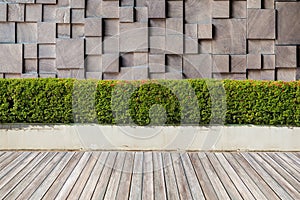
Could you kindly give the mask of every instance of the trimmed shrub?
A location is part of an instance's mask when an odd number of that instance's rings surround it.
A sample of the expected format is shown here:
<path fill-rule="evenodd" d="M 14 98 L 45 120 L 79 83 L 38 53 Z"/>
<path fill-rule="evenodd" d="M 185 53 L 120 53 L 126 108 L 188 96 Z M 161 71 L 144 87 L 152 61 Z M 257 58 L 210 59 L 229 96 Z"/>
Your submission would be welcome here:
<path fill-rule="evenodd" d="M 300 126 L 300 82 L 266 81 L 257 81 L 247 80 L 243 81 L 229 80 L 218 80 L 200 79 L 178 80 L 124 81 L 106 81 L 62 79 L 0 79 L 0 123 L 93 123 L 127 125 L 187 125 L 234 124 L 277 125 Z"/>

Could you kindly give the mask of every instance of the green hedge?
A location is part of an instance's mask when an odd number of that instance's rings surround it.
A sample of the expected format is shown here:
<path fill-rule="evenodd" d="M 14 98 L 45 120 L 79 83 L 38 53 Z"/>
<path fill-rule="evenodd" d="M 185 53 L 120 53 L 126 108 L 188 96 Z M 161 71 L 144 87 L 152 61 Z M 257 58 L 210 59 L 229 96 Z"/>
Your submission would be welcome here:
<path fill-rule="evenodd" d="M 300 126 L 300 82 L 264 81 L 257 81 L 247 80 L 243 81 L 227 80 L 220 81 L 204 79 L 139 81 L 107 81 L 60 79 L 0 79 L 0 123 L 88 123 L 115 124 L 160 125 L 165 124 L 169 125 L 198 124 L 202 125 L 215 124 L 243 124 Z"/>

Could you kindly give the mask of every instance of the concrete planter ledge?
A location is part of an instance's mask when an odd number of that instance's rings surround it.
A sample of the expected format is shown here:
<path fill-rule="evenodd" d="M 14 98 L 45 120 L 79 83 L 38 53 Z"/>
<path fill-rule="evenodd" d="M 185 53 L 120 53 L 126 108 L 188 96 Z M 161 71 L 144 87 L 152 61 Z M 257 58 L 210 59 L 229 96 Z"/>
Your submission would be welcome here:
<path fill-rule="evenodd" d="M 120 126 L 109 126 L 89 124 L 79 125 L 74 125 L 1 125 L 0 130 L 0 150 L 80 150 L 84 151 L 89 150 L 141 150 L 145 151 L 149 150 L 188 151 L 300 151 L 300 127 L 290 127 L 252 126 L 181 126 L 177 127 L 171 126 L 142 127 Z"/>

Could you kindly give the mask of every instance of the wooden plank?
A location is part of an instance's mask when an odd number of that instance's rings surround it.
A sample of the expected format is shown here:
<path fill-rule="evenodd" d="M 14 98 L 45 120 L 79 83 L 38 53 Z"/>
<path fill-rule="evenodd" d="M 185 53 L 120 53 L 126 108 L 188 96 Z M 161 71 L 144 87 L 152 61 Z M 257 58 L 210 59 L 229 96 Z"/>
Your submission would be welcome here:
<path fill-rule="evenodd" d="M 272 178 L 273 174 L 271 175 L 266 172 L 262 167 L 262 166 L 257 163 L 252 157 L 249 153 L 241 153 L 241 154 L 247 161 L 256 171 L 261 177 L 262 175 L 263 180 L 267 182 L 270 187 L 271 187 L 273 191 L 275 191 L 277 195 L 281 198 L 288 199 L 292 199 L 292 197 L 282 188 L 280 184 L 279 184 Z"/>
<path fill-rule="evenodd" d="M 0 151 L 0 159 L 1 161 L 1 157 L 7 152 L 4 151 Z"/>
<path fill-rule="evenodd" d="M 300 182 L 297 180 L 291 175 L 280 165 L 276 162 L 270 157 L 265 153 L 259 153 L 258 155 L 266 162 L 283 177 L 288 181 L 290 185 L 296 189 L 299 194 L 300 192 Z"/>
<path fill-rule="evenodd" d="M 0 188 L 1 186 L 0 193 L 0 199 L 2 199 L 13 189 L 14 189 L 19 182 L 20 181 L 39 163 L 41 162 L 41 160 L 48 154 L 45 152 L 41 152 L 43 153 L 38 153 L 37 156 L 30 161 L 29 162 L 23 169 L 16 169 L 16 173 L 12 175 L 11 180 L 10 177 L 6 177 L 4 181 L 0 182 Z"/>
<path fill-rule="evenodd" d="M 204 153 L 199 151 L 198 156 L 201 162 L 202 163 L 206 173 L 208 176 L 212 185 L 215 190 L 218 197 L 218 199 L 230 199 L 230 198 L 227 192 L 220 179 L 211 163 L 207 157 L 208 156 Z"/>
<path fill-rule="evenodd" d="M 5 176 L 2 176 L 0 180 L 0 188 L 1 188 L 10 180 L 21 170 L 33 160 L 38 154 L 38 152 L 31 152 L 33 153 L 29 153 L 29 155 L 25 157 L 25 158 L 21 160 L 17 163 L 16 163 L 11 166 L 15 166 L 12 168 L 8 167 L 7 170 L 10 169 L 10 170 L 5 173 Z"/>
<path fill-rule="evenodd" d="M 55 198 L 58 199 L 66 199 L 71 191 L 76 182 L 90 157 L 92 153 L 90 152 L 84 152 L 83 155 L 77 163 L 76 165 L 71 172 L 71 173 L 64 184 Z M 58 177 L 59 179 L 57 180 L 65 179 L 62 177 Z M 66 174 L 66 173 L 65 169 L 62 173 Z"/>
<path fill-rule="evenodd" d="M 35 180 L 37 175 L 41 173 L 44 168 L 54 157 L 57 153 L 52 152 L 48 152 L 46 156 L 27 174 L 26 173 L 26 177 L 25 177 L 21 180 L 20 181 L 16 187 L 15 186 L 6 197 L 5 199 L 16 199 L 29 184 Z"/>
<path fill-rule="evenodd" d="M 232 155 L 232 153 L 223 153 L 223 155 L 234 170 L 243 182 L 244 183 L 255 198 L 256 199 L 267 200 L 267 198 L 264 194 L 251 178 L 247 173 L 243 167 L 236 161 Z"/>
<path fill-rule="evenodd" d="M 286 155 L 282 153 L 276 153 L 276 155 L 280 157 L 282 159 L 292 167 L 299 173 L 300 173 L 300 166 L 298 166 L 298 164 L 292 159 Z"/>
<path fill-rule="evenodd" d="M 181 199 L 192 199 L 192 197 L 190 189 L 185 175 L 183 167 L 181 162 L 180 155 L 179 153 L 171 153 L 171 156 L 174 169 L 176 180 L 179 192 L 179 195 Z"/>
<path fill-rule="evenodd" d="M 67 164 L 71 159 L 74 154 L 74 153 L 71 154 L 67 153 L 61 161 L 60 159 L 60 161 L 55 168 L 53 168 L 49 175 L 46 177 L 38 188 L 34 188 L 36 189 L 32 195 L 31 194 L 30 199 L 34 200 L 35 199 L 41 199 L 51 186 L 53 184 L 57 177 L 61 172 Z M 77 154 L 79 153 L 75 153 L 75 155 Z"/>
<path fill-rule="evenodd" d="M 206 154 L 208 158 L 215 170 L 217 175 L 223 184 L 227 192 L 231 199 L 242 199 L 241 195 L 232 181 L 216 157 L 215 157 L 213 153 L 206 153 Z"/>
<path fill-rule="evenodd" d="M 297 156 L 292 153 L 288 152 L 289 153 L 285 152 L 285 156 L 286 155 L 296 162 L 298 164 L 295 166 L 300 166 L 300 160 Z"/>
<path fill-rule="evenodd" d="M 256 170 L 252 167 L 242 155 L 238 153 L 234 153 L 236 154 L 231 154 L 236 161 L 237 161 L 247 174 L 248 176 L 252 178 L 252 179 L 261 190 L 264 194 L 264 195 L 270 199 L 280 199 L 277 195 L 269 186 Z"/>
<path fill-rule="evenodd" d="M 83 152 L 76 152 L 75 154 L 68 163 L 67 163 L 63 169 L 61 169 L 59 173 L 51 185 L 50 183 L 49 186 L 50 186 L 46 192 L 43 196 L 42 199 L 52 199 L 56 198 L 57 195 L 65 183 L 67 179 L 83 155 Z M 35 199 L 37 199 L 36 197 Z"/>
<path fill-rule="evenodd" d="M 8 152 L 4 154 L 1 158 L 0 167 L 1 172 L 5 167 L 6 166 L 11 162 L 17 158 L 17 157 L 21 155 L 21 152 Z"/>
<path fill-rule="evenodd" d="M 189 153 L 190 159 L 193 166 L 199 182 L 203 191 L 204 195 L 206 199 L 217 200 L 218 198 L 206 173 L 201 162 L 200 161 L 198 156 L 197 153 Z"/>
<path fill-rule="evenodd" d="M 25 199 L 29 199 L 32 194 L 41 187 L 44 185 L 41 185 L 48 176 L 52 173 L 54 173 L 53 171 L 55 167 L 61 167 L 61 165 L 63 165 L 71 158 L 74 153 L 69 152 L 67 153 L 59 153 L 51 160 L 51 164 L 48 164 L 35 178 L 22 192 L 22 193 L 16 198 L 21 200 Z M 39 188 L 36 187 L 38 186 Z"/>
<path fill-rule="evenodd" d="M 296 199 L 300 199 L 300 195 L 294 187 L 288 182 L 275 170 L 256 153 L 249 153 L 255 160 L 268 174 L 272 176 L 274 180 L 276 180 L 279 185 L 284 188 L 292 198 Z"/>
<path fill-rule="evenodd" d="M 30 155 L 30 152 L 24 152 L 20 154 L 19 153 L 17 157 L 4 167 L 1 169 L 0 174 L 0 182 L 4 177 L 8 173 L 20 163 Z"/>
<path fill-rule="evenodd" d="M 163 200 L 168 198 L 167 197 L 165 185 L 165 180 L 163 167 L 162 158 L 162 154 L 159 152 L 154 152 L 153 155 L 153 173 L 154 181 L 153 179 L 154 189 L 154 199 L 159 199 Z"/>
<path fill-rule="evenodd" d="M 154 173 L 153 165 L 152 152 L 146 152 L 144 153 L 143 172 L 143 182 L 142 195 L 142 199 L 149 200 L 153 200 L 154 198 L 154 181 L 153 171 Z"/>
<path fill-rule="evenodd" d="M 300 153 L 298 152 L 292 152 L 299 160 L 300 158 Z"/>
<path fill-rule="evenodd" d="M 267 153 L 268 156 L 272 158 L 275 162 L 282 166 L 285 170 L 299 182 L 300 182 L 300 173 L 297 172 L 299 171 L 297 171 L 291 166 L 281 158 L 274 153 Z"/>
<path fill-rule="evenodd" d="M 105 199 L 107 200 L 116 199 L 116 197 L 119 185 L 121 175 L 123 170 L 124 162 L 126 154 L 125 152 L 119 152 L 117 156 L 115 165 L 111 174 L 111 175 L 107 188 L 104 198 Z"/>
<path fill-rule="evenodd" d="M 239 192 L 243 199 L 255 199 L 254 197 L 242 180 L 240 178 L 232 167 L 225 158 L 222 153 L 213 153 L 215 154 L 211 154 L 211 155 L 216 157 L 219 161 L 219 162 L 223 167 L 223 168 L 232 181 L 235 186 Z"/>
<path fill-rule="evenodd" d="M 172 159 L 170 153 L 164 152 L 166 153 L 162 153 L 164 170 L 165 178 L 167 199 L 177 200 L 181 199 L 179 197 L 179 193 L 176 181 L 176 179 L 174 171 Z"/>
<path fill-rule="evenodd" d="M 92 154 L 87 162 L 87 163 L 79 177 L 74 185 L 67 198 L 68 199 L 79 199 L 80 195 L 81 195 L 82 191 L 86 184 L 89 177 L 101 153 L 99 152 L 92 152 Z"/>
<path fill-rule="evenodd" d="M 99 178 L 102 172 L 105 165 L 105 163 L 108 157 L 109 152 L 102 152 L 91 174 L 90 175 L 88 180 L 81 194 L 79 199 L 82 200 L 91 199 L 92 196 Z"/>
<path fill-rule="evenodd" d="M 132 180 L 131 180 L 133 184 L 131 184 L 130 190 L 129 199 L 141 199 L 142 197 L 142 182 L 143 164 L 143 152 L 136 152 L 135 154 L 134 161 L 133 172 L 132 176 Z"/>
<path fill-rule="evenodd" d="M 116 198 L 118 200 L 128 199 L 129 198 L 129 194 L 131 183 L 133 169 L 134 157 L 134 153 L 132 152 L 127 152 L 126 154 L 125 161 L 122 173 Z"/>
<path fill-rule="evenodd" d="M 107 187 L 112 171 L 112 170 L 114 167 L 115 161 L 118 153 L 116 152 L 109 152 L 108 159 L 107 157 L 107 161 L 105 164 L 102 172 L 97 183 L 93 194 L 92 199 L 96 200 L 103 199 L 106 191 Z"/>
<path fill-rule="evenodd" d="M 190 188 L 193 199 L 205 199 L 203 192 L 196 175 L 194 169 L 188 156 L 187 153 L 183 153 L 182 155 L 181 153 L 181 159 L 186 177 Z"/>

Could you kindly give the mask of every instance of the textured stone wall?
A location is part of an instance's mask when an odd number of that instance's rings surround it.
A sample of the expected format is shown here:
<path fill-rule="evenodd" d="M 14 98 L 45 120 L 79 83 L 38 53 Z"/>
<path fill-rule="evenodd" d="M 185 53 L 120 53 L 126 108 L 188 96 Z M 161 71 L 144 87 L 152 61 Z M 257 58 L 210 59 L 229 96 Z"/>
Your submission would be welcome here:
<path fill-rule="evenodd" d="M 110 79 L 174 79 L 204 77 L 216 78 L 283 80 L 293 80 L 298 79 L 297 74 L 299 65 L 300 33 L 300 2 L 295 1 L 253 0 L 244 1 L 184 0 L 78 0 L 0 0 L 0 77 L 8 78 L 21 77 L 64 77 Z"/>

